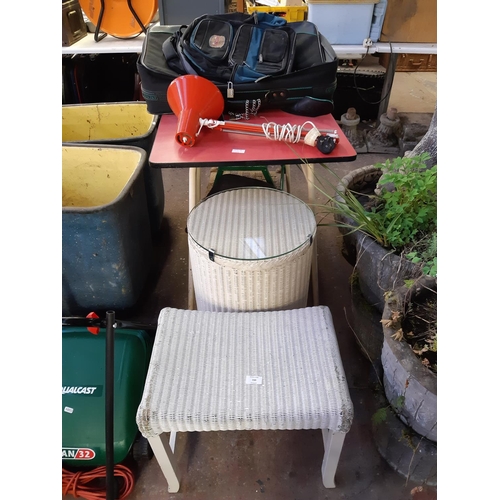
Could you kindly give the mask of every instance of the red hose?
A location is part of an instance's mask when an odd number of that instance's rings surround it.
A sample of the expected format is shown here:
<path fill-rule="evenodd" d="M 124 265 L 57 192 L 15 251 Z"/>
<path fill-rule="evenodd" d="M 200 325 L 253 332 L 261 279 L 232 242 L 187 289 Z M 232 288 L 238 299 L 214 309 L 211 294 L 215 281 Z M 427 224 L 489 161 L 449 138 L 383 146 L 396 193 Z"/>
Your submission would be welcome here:
<path fill-rule="evenodd" d="M 62 469 L 62 495 L 71 495 L 89 500 L 106 500 L 106 487 L 98 486 L 89 484 L 93 481 L 106 478 L 106 466 L 101 466 L 89 471 L 77 472 L 72 472 Z M 119 497 L 116 500 L 123 500 L 131 493 L 135 484 L 135 477 L 130 468 L 119 464 L 114 466 L 114 476 L 124 479 L 119 481 L 120 485 Z"/>

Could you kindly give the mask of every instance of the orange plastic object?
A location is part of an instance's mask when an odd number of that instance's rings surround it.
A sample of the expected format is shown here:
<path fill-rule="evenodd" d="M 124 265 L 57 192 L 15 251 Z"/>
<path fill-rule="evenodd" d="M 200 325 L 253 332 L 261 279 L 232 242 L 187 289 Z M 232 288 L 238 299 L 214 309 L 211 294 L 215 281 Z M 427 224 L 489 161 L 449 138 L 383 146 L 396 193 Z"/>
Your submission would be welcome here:
<path fill-rule="evenodd" d="M 99 30 L 113 36 L 124 38 L 133 36 L 141 33 L 142 29 L 140 25 L 130 9 L 127 0 L 78 0 L 83 11 L 92 23 L 97 26 L 102 5 L 104 9 Z M 158 0 L 130 0 L 130 4 L 140 20 L 146 28 L 150 24 L 158 9 Z"/>
<path fill-rule="evenodd" d="M 177 129 L 175 138 L 178 143 L 184 146 L 192 147 L 195 142 L 196 134 L 200 128 L 199 121 L 200 118 L 209 119 L 218 119 L 222 114 L 224 107 L 224 100 L 222 94 L 215 84 L 209 80 L 197 75 L 184 75 L 174 79 L 167 89 L 167 100 L 170 107 L 178 119 Z"/>

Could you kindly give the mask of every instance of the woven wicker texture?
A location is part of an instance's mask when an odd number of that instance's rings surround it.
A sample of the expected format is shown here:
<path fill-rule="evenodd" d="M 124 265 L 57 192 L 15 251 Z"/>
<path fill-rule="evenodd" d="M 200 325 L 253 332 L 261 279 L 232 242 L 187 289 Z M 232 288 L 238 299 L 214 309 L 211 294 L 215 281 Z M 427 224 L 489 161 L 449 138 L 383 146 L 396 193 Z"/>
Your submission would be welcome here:
<path fill-rule="evenodd" d="M 191 211 L 187 220 L 187 231 L 196 243 L 205 249 L 213 249 L 217 255 L 233 259 L 267 259 L 279 256 L 292 251 L 304 245 L 315 234 L 316 224 L 314 214 L 307 204 L 290 194 L 283 191 L 259 187 L 251 187 L 224 191 L 206 199 Z"/>
<path fill-rule="evenodd" d="M 136 419 L 140 431 L 146 438 L 172 431 L 195 431 L 277 429 L 329 429 L 346 433 L 351 427 L 353 411 L 330 311 L 324 306 L 284 311 L 234 313 L 214 312 L 166 308 L 161 311 L 146 383 Z"/>
<path fill-rule="evenodd" d="M 264 188 L 241 188 L 222 192 L 208 198 L 192 210 L 187 223 L 189 248 L 197 306 L 198 310 L 215 311 L 260 311 L 299 308 L 305 307 L 307 303 L 312 252 L 311 244 L 316 232 L 316 223 L 313 211 L 302 200 L 282 191 Z M 209 256 L 209 250 L 214 250 L 213 261 Z"/>

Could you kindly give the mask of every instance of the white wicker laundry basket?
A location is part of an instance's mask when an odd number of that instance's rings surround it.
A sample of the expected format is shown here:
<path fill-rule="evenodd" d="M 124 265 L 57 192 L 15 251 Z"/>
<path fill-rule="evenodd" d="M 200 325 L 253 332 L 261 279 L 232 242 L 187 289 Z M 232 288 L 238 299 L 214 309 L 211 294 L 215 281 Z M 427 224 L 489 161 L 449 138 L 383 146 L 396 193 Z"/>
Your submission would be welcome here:
<path fill-rule="evenodd" d="M 188 216 L 187 225 L 189 252 L 192 269 L 197 309 L 208 311 L 258 311 L 290 309 L 306 307 L 307 303 L 313 246 L 312 243 L 316 233 L 316 223 L 313 211 L 301 200 L 283 191 L 259 187 L 251 187 L 223 191 L 207 198 L 195 207 Z"/>

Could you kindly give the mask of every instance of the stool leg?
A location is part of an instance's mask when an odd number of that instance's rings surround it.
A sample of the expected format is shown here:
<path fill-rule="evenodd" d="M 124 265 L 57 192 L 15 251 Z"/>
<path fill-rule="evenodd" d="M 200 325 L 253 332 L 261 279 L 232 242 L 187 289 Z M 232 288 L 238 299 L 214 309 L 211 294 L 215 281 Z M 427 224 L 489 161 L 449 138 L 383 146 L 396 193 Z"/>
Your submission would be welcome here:
<path fill-rule="evenodd" d="M 345 437 L 345 433 L 335 433 L 331 430 L 326 429 L 322 429 L 324 445 L 325 451 L 321 470 L 323 483 L 326 488 L 335 488 L 335 475 Z"/>
<path fill-rule="evenodd" d="M 180 487 L 179 478 L 179 474 L 176 462 L 168 440 L 165 433 L 162 433 L 161 435 L 148 438 L 149 442 L 160 467 L 168 483 L 168 490 L 170 493 L 174 493 L 178 492 Z"/>

